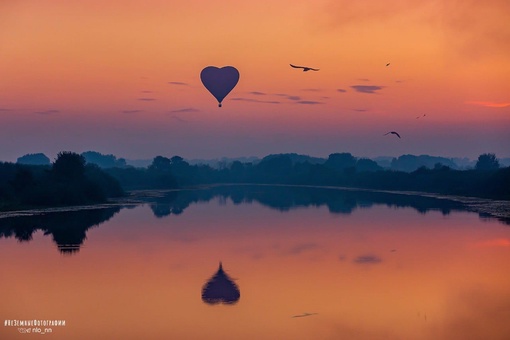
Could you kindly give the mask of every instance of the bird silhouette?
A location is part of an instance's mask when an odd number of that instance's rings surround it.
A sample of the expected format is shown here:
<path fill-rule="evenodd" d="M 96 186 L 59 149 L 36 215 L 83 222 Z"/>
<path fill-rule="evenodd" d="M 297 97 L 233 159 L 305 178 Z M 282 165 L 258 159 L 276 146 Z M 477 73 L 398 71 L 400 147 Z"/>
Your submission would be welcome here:
<path fill-rule="evenodd" d="M 384 136 L 389 134 L 393 134 L 396 135 L 398 138 L 402 138 L 401 137 L 398 133 L 394 131 L 391 131 L 385 134 L 384 135 Z"/>
<path fill-rule="evenodd" d="M 391 63 L 387 63 L 386 66 L 389 66 L 390 64 Z"/>
<path fill-rule="evenodd" d="M 311 313 L 305 312 L 305 313 L 297 315 L 292 316 L 292 318 L 305 317 L 319 314 L 317 313 Z"/>
<path fill-rule="evenodd" d="M 305 72 L 312 70 L 313 71 L 319 71 L 319 69 L 317 69 L 309 67 L 303 66 L 298 66 L 291 64 L 290 65 L 291 67 L 296 68 L 302 68 L 304 73 Z"/>

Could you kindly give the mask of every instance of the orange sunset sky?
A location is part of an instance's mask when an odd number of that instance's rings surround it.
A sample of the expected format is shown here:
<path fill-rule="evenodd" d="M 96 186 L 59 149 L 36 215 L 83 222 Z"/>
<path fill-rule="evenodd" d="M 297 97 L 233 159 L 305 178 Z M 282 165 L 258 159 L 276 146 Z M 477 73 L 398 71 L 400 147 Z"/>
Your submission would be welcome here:
<path fill-rule="evenodd" d="M 62 150 L 80 152 L 92 150 L 132 159 L 179 155 L 188 159 L 266 155 L 272 153 L 294 152 L 324 157 L 334 152 L 350 152 L 356 157 L 395 156 L 406 154 L 475 158 L 481 153 L 492 152 L 501 158 L 510 156 L 510 2 L 506 0 L 325 0 L 303 1 L 295 0 L 219 1 L 125 0 L 1 0 L 0 8 L 0 160 L 11 161 L 26 153 L 43 152 L 52 159 Z M 216 100 L 200 83 L 200 71 L 208 65 L 236 67 L 240 73 L 240 82 L 218 108 Z M 318 72 L 304 72 L 290 67 L 289 63 L 320 68 Z M 399 131 L 402 140 L 393 135 L 382 136 L 389 131 Z"/>

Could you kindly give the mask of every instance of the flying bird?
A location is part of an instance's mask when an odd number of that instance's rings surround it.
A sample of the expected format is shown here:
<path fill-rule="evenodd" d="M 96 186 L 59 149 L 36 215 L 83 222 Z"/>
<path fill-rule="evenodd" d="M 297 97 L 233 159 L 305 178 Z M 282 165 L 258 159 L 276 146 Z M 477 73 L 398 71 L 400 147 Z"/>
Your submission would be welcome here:
<path fill-rule="evenodd" d="M 304 73 L 305 72 L 312 70 L 315 71 L 319 71 L 319 69 L 312 68 L 310 67 L 302 66 L 298 66 L 290 64 L 291 67 L 296 68 L 302 68 Z"/>
<path fill-rule="evenodd" d="M 292 318 L 305 317 L 319 314 L 317 313 L 309 313 L 305 312 L 305 313 L 297 315 L 292 316 Z"/>
<path fill-rule="evenodd" d="M 398 133 L 394 131 L 391 131 L 385 134 L 384 135 L 384 136 L 389 134 L 393 134 L 396 135 L 398 138 L 402 138 L 401 137 Z"/>
<path fill-rule="evenodd" d="M 387 63 L 386 66 L 389 66 L 390 64 L 391 63 Z"/>

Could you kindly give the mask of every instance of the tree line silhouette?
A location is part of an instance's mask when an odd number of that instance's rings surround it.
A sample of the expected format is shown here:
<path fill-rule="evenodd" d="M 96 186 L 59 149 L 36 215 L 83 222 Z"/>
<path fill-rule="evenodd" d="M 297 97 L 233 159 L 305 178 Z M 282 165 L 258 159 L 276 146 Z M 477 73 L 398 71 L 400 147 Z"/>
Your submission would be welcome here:
<path fill-rule="evenodd" d="M 168 189 L 219 183 L 238 183 L 337 186 L 354 187 L 368 189 L 418 191 L 445 194 L 483 197 L 497 199 L 510 199 L 510 167 L 500 168 L 498 161 L 494 154 L 481 154 L 473 170 L 456 170 L 437 162 L 433 168 L 423 166 L 412 172 L 408 172 L 383 169 L 370 159 L 357 158 L 348 153 L 334 153 L 322 164 L 298 160 L 290 154 L 271 155 L 264 158 L 257 164 L 234 161 L 230 165 L 217 169 L 204 165 L 190 165 L 182 157 L 176 156 L 169 158 L 157 156 L 148 168 L 110 168 L 104 170 L 120 182 L 121 186 L 126 189 Z"/>
<path fill-rule="evenodd" d="M 81 154 L 66 151 L 58 154 L 56 159 L 51 165 L 36 165 L 0 163 L 0 210 L 9 210 L 27 207 L 89 204 L 106 202 L 108 198 L 125 196 L 125 190 L 148 189 L 175 189 L 207 184 L 229 183 L 306 185 L 354 187 L 368 189 L 418 191 L 445 194 L 483 197 L 497 199 L 510 199 L 510 167 L 501 168 L 495 154 L 480 154 L 474 170 L 457 170 L 437 162 L 432 168 L 423 166 L 412 172 L 397 171 L 382 168 L 373 160 L 355 157 L 349 153 L 333 153 L 322 163 L 294 154 L 279 154 L 266 156 L 259 163 L 234 161 L 219 168 L 214 168 L 208 165 L 191 165 L 179 156 L 168 157 L 156 156 L 148 168 L 138 168 L 126 165 L 125 161 L 116 159 L 112 154 L 106 156 L 92 152 Z M 93 159 L 102 159 L 103 167 L 93 163 Z M 40 155 L 36 154 L 38 158 L 44 160 Z M 84 155 L 88 154 L 89 162 Z"/>
<path fill-rule="evenodd" d="M 0 210 L 8 210 L 29 207 L 59 206 L 98 203 L 106 202 L 108 198 L 123 196 L 124 192 L 118 181 L 93 164 L 86 164 L 84 157 L 78 154 L 68 151 L 59 153 L 52 165 L 29 165 L 6 163 L 0 163 Z"/>

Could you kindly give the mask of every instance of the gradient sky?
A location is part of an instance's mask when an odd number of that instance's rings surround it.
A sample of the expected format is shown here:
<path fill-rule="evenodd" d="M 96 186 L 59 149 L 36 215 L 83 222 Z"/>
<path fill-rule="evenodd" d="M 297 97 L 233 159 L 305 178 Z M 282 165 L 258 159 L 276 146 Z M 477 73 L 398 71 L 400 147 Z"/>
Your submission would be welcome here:
<path fill-rule="evenodd" d="M 501 158 L 510 156 L 510 2 L 506 0 L 375 0 L 255 1 L 87 0 L 4 0 L 0 5 L 0 160 L 11 161 L 26 153 L 42 152 L 53 159 L 59 151 L 68 150 L 78 152 L 93 150 L 132 159 L 179 155 L 186 158 L 262 156 L 272 153 L 294 152 L 324 157 L 334 152 L 350 152 L 357 157 L 398 156 L 402 154 L 428 154 L 440 156 L 476 158 L 480 153 L 493 152 Z M 200 71 L 208 65 L 236 67 L 240 73 L 240 82 L 218 108 L 216 101 L 200 82 Z M 320 68 L 319 72 L 304 72 L 290 68 L 289 63 Z M 390 130 L 398 131 L 403 139 L 382 135 Z"/>

